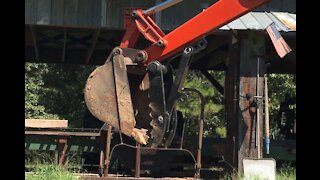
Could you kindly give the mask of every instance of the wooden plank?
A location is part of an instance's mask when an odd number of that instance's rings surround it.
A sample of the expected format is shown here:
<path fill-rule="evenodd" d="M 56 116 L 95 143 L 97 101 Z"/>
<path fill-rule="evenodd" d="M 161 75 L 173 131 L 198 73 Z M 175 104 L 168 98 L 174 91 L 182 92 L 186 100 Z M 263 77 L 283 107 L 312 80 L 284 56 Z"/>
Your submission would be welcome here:
<path fill-rule="evenodd" d="M 51 11 L 51 16 L 50 23 L 53 25 L 63 25 L 64 23 L 64 18 L 63 20 L 64 14 L 64 0 L 52 0 Z"/>
<path fill-rule="evenodd" d="M 55 131 L 33 131 L 27 130 L 26 132 L 25 130 L 25 135 L 48 135 L 65 136 L 100 136 L 100 133 L 90 132 L 71 132 Z"/>
<path fill-rule="evenodd" d="M 26 0 L 25 3 L 25 24 L 36 24 L 37 20 L 36 22 L 37 16 L 37 0 Z"/>
<path fill-rule="evenodd" d="M 37 24 L 46 25 L 50 23 L 50 16 L 51 12 L 50 14 L 51 8 L 51 0 L 39 0 L 37 4 Z"/>
<path fill-rule="evenodd" d="M 78 4 L 78 0 L 65 0 L 64 3 L 64 25 L 75 25 L 77 24 Z"/>
<path fill-rule="evenodd" d="M 88 26 L 92 25 L 92 19 L 93 9 L 93 5 L 94 1 L 90 0 L 79 0 L 79 6 L 77 20 L 78 18 L 78 25 L 83 26 Z"/>
<path fill-rule="evenodd" d="M 25 119 L 25 127 L 40 128 L 67 128 L 68 126 L 68 120 L 56 120 L 40 119 Z"/>

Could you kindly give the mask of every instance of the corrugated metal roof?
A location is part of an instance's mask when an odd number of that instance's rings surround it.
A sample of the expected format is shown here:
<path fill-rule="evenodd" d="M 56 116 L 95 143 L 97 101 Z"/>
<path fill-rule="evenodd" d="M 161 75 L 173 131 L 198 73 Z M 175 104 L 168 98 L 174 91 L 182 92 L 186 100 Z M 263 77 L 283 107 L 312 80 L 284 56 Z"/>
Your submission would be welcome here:
<path fill-rule="evenodd" d="M 230 29 L 239 30 L 246 30 L 250 29 L 259 30 L 263 30 L 269 25 L 273 22 L 274 22 L 278 31 L 290 32 L 295 31 L 296 31 L 296 14 L 285 12 L 250 12 L 220 28 L 220 30 L 232 30 Z"/>

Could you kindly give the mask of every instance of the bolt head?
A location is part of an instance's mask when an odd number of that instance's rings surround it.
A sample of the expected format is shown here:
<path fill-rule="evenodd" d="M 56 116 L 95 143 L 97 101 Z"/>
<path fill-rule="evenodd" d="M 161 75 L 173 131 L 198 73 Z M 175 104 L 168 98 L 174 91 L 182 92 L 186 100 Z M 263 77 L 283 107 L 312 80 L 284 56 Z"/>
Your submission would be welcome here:
<path fill-rule="evenodd" d="M 165 119 L 161 116 L 159 116 L 158 119 L 159 123 L 163 124 L 161 123 L 163 123 L 163 119 Z"/>
<path fill-rule="evenodd" d="M 164 41 L 162 40 L 158 40 L 157 45 L 160 47 L 164 46 Z"/>

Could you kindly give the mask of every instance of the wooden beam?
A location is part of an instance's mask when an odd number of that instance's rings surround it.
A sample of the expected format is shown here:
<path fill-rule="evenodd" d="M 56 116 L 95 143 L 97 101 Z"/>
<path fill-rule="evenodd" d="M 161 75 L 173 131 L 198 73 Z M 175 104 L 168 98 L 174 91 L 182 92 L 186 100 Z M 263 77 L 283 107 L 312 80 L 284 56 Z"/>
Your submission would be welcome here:
<path fill-rule="evenodd" d="M 60 61 L 64 62 L 65 60 L 66 49 L 67 37 L 67 29 L 66 26 L 63 30 L 63 47 L 62 56 L 62 60 Z"/>
<path fill-rule="evenodd" d="M 68 126 L 68 120 L 56 120 L 40 119 L 25 119 L 25 127 L 38 128 L 67 128 Z"/>
<path fill-rule="evenodd" d="M 211 83 L 218 91 L 219 92 L 223 95 L 224 95 L 224 89 L 222 85 L 210 74 L 207 70 L 201 69 L 201 72 Z"/>
<path fill-rule="evenodd" d="M 207 54 L 203 57 L 197 61 L 193 63 L 192 62 L 191 68 L 198 69 L 204 69 L 205 66 L 205 69 L 211 69 L 218 65 L 220 65 L 226 61 L 228 57 L 228 53 L 226 51 L 222 50 L 217 50 L 219 51 L 212 52 L 208 54 Z"/>
<path fill-rule="evenodd" d="M 220 36 L 212 35 L 207 38 L 208 40 L 208 44 L 206 48 L 202 51 L 201 51 L 195 55 L 193 62 L 195 62 L 204 58 L 214 51 L 215 50 L 223 45 L 228 44 L 228 38 L 224 37 L 226 36 Z"/>
<path fill-rule="evenodd" d="M 100 136 L 100 133 L 98 132 L 72 132 L 56 131 L 38 131 L 26 130 L 25 133 L 25 135 L 44 135 L 61 136 Z"/>
<path fill-rule="evenodd" d="M 36 61 L 39 62 L 39 52 L 37 43 L 36 32 L 35 27 L 34 29 L 33 25 L 28 26 L 30 27 L 30 29 L 33 41 L 34 49 L 35 49 Z"/>
<path fill-rule="evenodd" d="M 41 61 L 35 61 L 33 55 L 35 53 L 31 53 L 28 51 L 32 50 L 33 52 L 33 47 L 25 47 L 26 51 L 25 52 L 25 61 L 28 62 L 33 62 L 54 63 L 61 63 L 61 49 L 48 47 L 39 49 L 39 53 L 42 54 L 46 58 L 39 60 Z M 64 63 L 73 64 L 77 64 L 86 65 L 85 61 L 87 57 L 87 51 L 83 51 L 83 49 L 79 48 L 66 48 L 66 52 L 65 61 Z M 100 65 L 104 63 L 106 59 L 105 59 L 111 51 L 113 49 L 96 49 L 94 53 L 95 55 L 91 57 L 91 59 L 89 63 L 93 65 Z"/>
<path fill-rule="evenodd" d="M 66 44 L 69 46 L 77 44 L 81 44 L 87 47 L 91 47 L 92 46 L 88 43 L 87 42 L 91 37 L 91 35 L 87 35 L 79 38 L 73 35 L 69 34 L 66 36 L 71 40 Z"/>
<path fill-rule="evenodd" d="M 92 44 L 91 48 L 88 50 L 88 54 L 86 60 L 86 64 L 88 64 L 91 58 L 93 52 L 97 43 L 98 38 L 100 34 L 100 28 L 96 30 L 93 35 Z"/>
<path fill-rule="evenodd" d="M 228 48 L 229 52 L 228 59 L 225 64 L 226 64 L 225 80 L 224 85 L 224 104 L 225 112 L 224 116 L 227 123 L 227 142 L 226 146 L 227 146 L 226 150 L 223 155 L 226 157 L 226 161 L 230 163 L 234 168 L 238 168 L 238 137 L 238 106 L 239 98 L 238 100 L 239 88 L 238 84 L 239 62 L 239 54 L 240 56 L 239 47 L 238 35 L 237 31 L 229 32 L 229 46 Z"/>
<path fill-rule="evenodd" d="M 263 146 L 262 136 L 263 134 L 263 114 L 262 116 L 263 109 L 261 105 L 262 99 L 255 96 L 263 96 L 263 78 L 265 71 L 265 36 L 264 32 L 250 31 L 238 33 L 242 36 L 240 36 L 240 55 L 239 78 L 239 108 L 240 112 L 238 114 L 238 145 L 237 149 L 239 149 L 238 154 L 238 165 L 239 173 L 243 175 L 243 158 L 261 158 Z M 259 78 L 257 78 L 257 74 L 259 74 Z"/>
<path fill-rule="evenodd" d="M 38 31 L 37 36 L 42 38 L 52 43 L 58 45 L 56 46 L 62 47 L 63 45 L 60 41 L 56 40 L 55 39 L 48 36 L 40 32 L 39 33 Z"/>

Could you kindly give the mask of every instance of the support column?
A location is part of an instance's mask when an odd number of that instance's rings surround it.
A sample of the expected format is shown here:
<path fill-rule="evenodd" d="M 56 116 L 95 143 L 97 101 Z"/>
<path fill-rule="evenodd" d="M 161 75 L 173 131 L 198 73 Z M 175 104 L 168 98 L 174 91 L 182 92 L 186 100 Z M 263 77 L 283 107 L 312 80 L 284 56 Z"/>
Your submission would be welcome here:
<path fill-rule="evenodd" d="M 63 135 L 59 135 L 58 140 L 58 161 L 59 165 L 64 165 L 65 163 L 65 158 L 67 154 L 68 145 L 67 140 L 68 140 L 68 136 Z"/>
<path fill-rule="evenodd" d="M 227 142 L 226 147 L 225 158 L 229 165 L 236 169 L 238 166 L 238 144 L 237 139 L 238 135 L 238 121 L 237 123 L 238 117 L 238 90 L 238 80 L 239 78 L 238 74 L 239 68 L 239 54 L 240 54 L 239 50 L 238 31 L 230 31 L 230 35 L 228 51 L 229 55 L 226 64 L 227 68 L 225 74 L 224 105 L 225 103 L 225 118 L 227 122 Z"/>
<path fill-rule="evenodd" d="M 239 76 L 239 102 L 238 125 L 238 172 L 243 175 L 243 158 L 262 158 L 263 134 L 263 119 L 262 98 L 256 98 L 257 95 L 263 97 L 263 78 L 265 71 L 265 41 L 264 32 L 258 31 L 247 31 L 239 33 L 240 41 L 240 53 Z M 259 78 L 257 78 L 257 73 L 259 73 Z M 258 90 L 256 89 L 258 84 Z M 257 126 L 257 120 L 259 121 Z"/>

